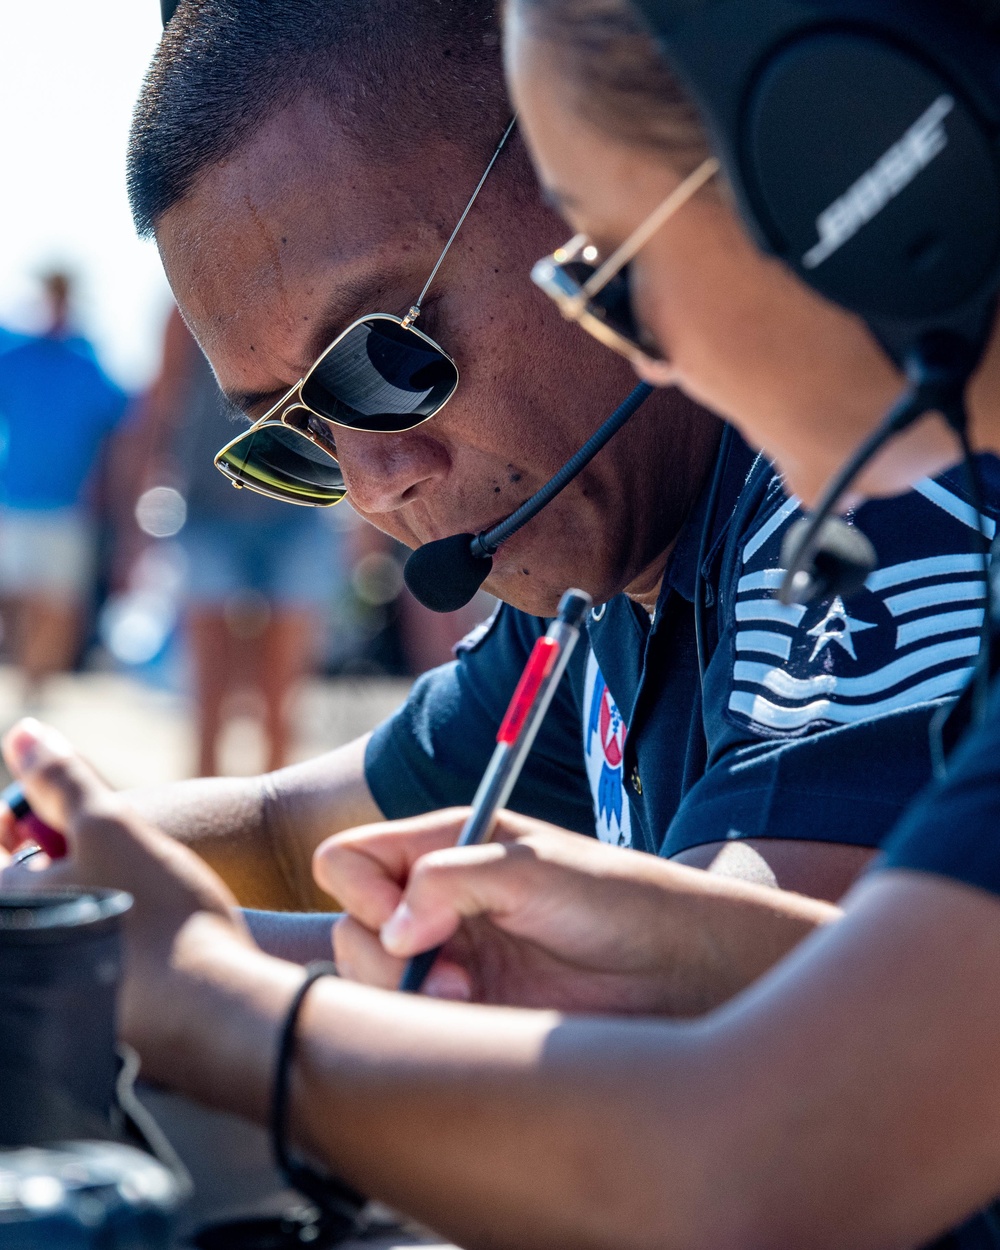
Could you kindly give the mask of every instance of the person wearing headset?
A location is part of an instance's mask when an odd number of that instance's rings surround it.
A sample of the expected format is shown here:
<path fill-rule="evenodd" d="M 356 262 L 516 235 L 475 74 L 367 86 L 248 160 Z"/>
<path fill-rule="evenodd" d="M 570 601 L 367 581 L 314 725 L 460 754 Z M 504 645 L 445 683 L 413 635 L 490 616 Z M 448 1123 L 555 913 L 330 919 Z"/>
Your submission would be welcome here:
<path fill-rule="evenodd" d="M 995 750 L 980 751 L 974 737 L 955 759 L 950 779 L 909 815 L 880 864 L 845 899 L 844 913 L 729 1003 L 690 1023 L 506 1009 L 418 1000 L 329 979 L 314 985 L 299 1019 L 291 1119 L 298 1140 L 355 1185 L 386 1198 L 469 1246 L 884 1247 L 1000 1244 L 990 1213 L 946 1234 L 1000 1192 L 1000 1091 L 995 1080 L 1000 974 L 1000 908 L 986 878 L 946 869 L 939 850 L 964 843 L 978 869 L 996 861 L 989 844 L 996 813 Z M 276 1041 L 302 972 L 255 949 L 232 909 L 232 897 L 201 861 L 127 812 L 57 735 L 26 722 L 7 735 L 6 754 L 41 816 L 69 833 L 72 855 L 34 880 L 115 882 L 137 895 L 123 1025 L 153 1076 L 260 1120 L 267 1116 Z M 550 175 L 542 117 L 576 99 L 561 19 L 549 26 L 517 7 L 511 25 L 512 78 L 545 177 Z M 726 266 L 747 249 L 732 214 L 721 257 L 708 256 L 728 207 L 707 197 L 693 202 L 678 263 L 693 255 L 733 280 L 751 280 Z M 604 864 L 594 879 L 614 877 L 655 914 L 658 861 L 594 845 Z M 998 409 L 989 399 L 995 352 L 987 351 L 972 392 L 985 396 L 973 425 L 981 445 L 992 445 Z M 772 316 L 785 276 L 767 262 L 752 306 L 759 317 Z M 569 109 L 564 139 L 582 134 L 592 163 L 600 152 L 601 127 L 578 126 Z M 492 854 L 527 866 L 542 852 L 528 844 L 521 855 L 492 847 Z M 870 380 L 849 370 L 835 379 L 846 397 Z M 923 470 L 924 457 L 951 456 L 942 443 L 916 450 L 905 448 Z M 837 308 L 822 317 L 836 358 Z M 856 411 L 861 428 L 880 419 L 873 403 Z M 772 441 L 781 436 L 781 410 L 768 405 Z M 845 342 L 861 345 L 864 334 L 848 317 Z M 713 358 L 687 356 L 688 380 Z M 795 315 L 823 311 L 807 292 Z M 632 28 L 630 59 L 642 46 L 642 32 Z M 650 312 L 647 328 L 656 336 L 665 328 Z M 614 34 L 605 10 L 597 30 Z M 804 416 L 789 404 L 788 428 Z M 610 224 L 605 245 L 620 242 Z M 31 881 L 25 869 L 6 880 Z"/>
<path fill-rule="evenodd" d="M 688 863 L 838 899 L 931 771 L 926 728 L 937 703 L 961 688 L 979 643 L 974 626 L 942 641 L 933 632 L 957 593 L 967 615 L 981 611 L 982 578 L 966 568 L 966 500 L 960 474 L 866 510 L 864 524 L 898 574 L 847 611 L 839 598 L 806 609 L 776 607 L 771 586 L 795 509 L 772 470 L 732 437 L 717 454 L 715 420 L 667 391 L 652 399 L 587 472 L 497 556 L 492 586 L 509 604 L 461 650 L 457 662 L 421 679 L 405 706 L 373 735 L 318 761 L 259 780 L 185 786 L 139 800 L 152 819 L 202 852 L 248 905 L 297 909 L 329 903 L 311 882 L 310 853 L 332 831 L 381 817 L 401 817 L 469 801 L 492 746 L 493 731 L 546 613 L 567 584 L 579 581 L 601 603 L 512 801 L 525 814 Z M 430 358 L 447 372 L 452 351 L 464 370 L 453 399 L 431 420 L 389 433 L 336 427 L 340 470 L 356 508 L 410 544 L 491 521 L 513 509 L 592 431 L 597 415 L 627 389 L 628 368 L 554 319 L 520 274 L 563 228 L 538 202 L 516 134 L 504 148 L 430 287 L 426 309 L 405 329 L 400 317 L 434 269 L 507 120 L 491 5 L 342 5 L 300 0 L 294 6 L 183 4 L 172 19 L 137 112 L 130 172 L 138 222 L 155 231 L 174 285 L 224 384 L 260 415 L 335 337 L 323 377 L 353 340 L 340 331 L 392 325 L 405 342 L 435 337 L 443 348 Z M 698 943 L 695 1001 L 716 1001 L 775 957 L 769 909 L 766 935 L 734 930 L 725 960 L 713 956 L 721 936 Z M 951 572 L 928 587 L 910 577 L 919 559 L 937 559 Z M 904 621 L 915 641 L 900 648 L 896 611 L 915 592 L 922 602 Z M 317 952 L 328 943 L 329 921 L 308 922 Z M 231 72 L 218 76 L 206 47 L 230 57 Z M 416 84 L 410 106 L 400 106 L 397 82 Z M 410 76 L 414 41 L 424 50 L 414 65 L 437 85 Z M 357 95 L 373 102 L 361 115 L 346 107 Z M 696 877 L 714 915 L 714 884 Z M 802 936 L 799 903 L 786 941 Z M 393 99 L 392 126 L 379 102 Z M 391 160 L 374 159 L 392 139 Z M 352 142 L 360 116 L 365 143 Z"/>

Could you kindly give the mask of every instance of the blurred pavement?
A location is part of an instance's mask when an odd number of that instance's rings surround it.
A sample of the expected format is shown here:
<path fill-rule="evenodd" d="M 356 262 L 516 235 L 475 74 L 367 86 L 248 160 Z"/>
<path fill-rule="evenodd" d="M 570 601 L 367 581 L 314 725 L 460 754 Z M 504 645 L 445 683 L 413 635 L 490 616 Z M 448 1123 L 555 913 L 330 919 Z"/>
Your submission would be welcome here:
<path fill-rule="evenodd" d="M 156 785 L 190 776 L 195 756 L 195 743 L 189 703 L 181 696 L 148 687 L 133 678 L 115 673 L 84 673 L 53 677 L 35 714 L 66 733 L 114 786 L 122 788 Z M 368 732 L 400 705 L 410 688 L 409 679 L 366 678 L 319 679 L 308 683 L 299 700 L 297 712 L 299 731 L 294 759 L 309 758 Z M 249 718 L 238 718 L 229 726 L 223 746 L 223 772 L 232 775 L 251 775 L 261 770 L 262 748 L 258 730 Z M 10 726 L 20 715 L 20 684 L 14 668 L 0 665 L 0 732 Z"/>

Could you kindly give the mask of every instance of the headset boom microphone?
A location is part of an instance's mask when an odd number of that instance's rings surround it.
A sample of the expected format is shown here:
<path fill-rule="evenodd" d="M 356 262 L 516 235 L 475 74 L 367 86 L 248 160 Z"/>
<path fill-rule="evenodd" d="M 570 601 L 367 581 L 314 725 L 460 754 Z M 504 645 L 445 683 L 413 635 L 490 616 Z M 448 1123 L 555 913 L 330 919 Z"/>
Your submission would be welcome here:
<path fill-rule="evenodd" d="M 638 410 L 653 391 L 653 387 L 641 382 L 584 445 L 553 478 L 504 521 L 478 534 L 458 534 L 426 544 L 413 552 L 407 561 L 404 573 L 406 584 L 418 601 L 433 611 L 448 612 L 457 610 L 469 603 L 492 569 L 493 556 L 500 546 L 532 519 L 579 474 Z"/>

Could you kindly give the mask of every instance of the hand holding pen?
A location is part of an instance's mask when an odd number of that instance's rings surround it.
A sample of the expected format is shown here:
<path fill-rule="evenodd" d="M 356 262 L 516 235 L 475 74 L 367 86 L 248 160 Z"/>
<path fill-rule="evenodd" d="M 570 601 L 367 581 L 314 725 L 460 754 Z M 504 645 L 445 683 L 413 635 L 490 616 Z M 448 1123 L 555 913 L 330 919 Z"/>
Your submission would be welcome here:
<path fill-rule="evenodd" d="M 458 846 L 475 845 L 489 840 L 493 832 L 498 811 L 505 806 L 516 783 L 577 642 L 585 618 L 592 605 L 591 597 L 581 590 L 569 590 L 563 596 L 555 619 L 544 636 L 536 641 L 497 734 L 495 750 L 474 797 L 471 811 L 457 842 Z M 414 993 L 420 991 L 441 949 L 437 947 L 409 959 L 400 982 L 400 991 Z"/>

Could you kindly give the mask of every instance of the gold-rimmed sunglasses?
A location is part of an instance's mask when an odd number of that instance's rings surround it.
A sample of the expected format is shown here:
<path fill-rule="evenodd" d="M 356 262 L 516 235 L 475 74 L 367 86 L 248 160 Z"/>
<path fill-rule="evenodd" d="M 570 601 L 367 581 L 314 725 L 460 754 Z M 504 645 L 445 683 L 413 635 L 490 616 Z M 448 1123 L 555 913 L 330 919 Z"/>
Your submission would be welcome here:
<path fill-rule="evenodd" d="M 337 336 L 300 380 L 266 414 L 217 452 L 214 465 L 237 486 L 301 506 L 324 507 L 339 503 L 346 494 L 332 426 L 385 434 L 409 431 L 439 413 L 453 395 L 460 379 L 457 364 L 441 346 L 414 325 L 428 292 L 516 123 L 512 118 L 415 303 L 403 317 L 381 312 L 360 317 Z"/>
<path fill-rule="evenodd" d="M 532 270 L 532 279 L 557 305 L 565 318 L 577 323 L 599 341 L 632 361 L 659 359 L 658 351 L 635 321 L 629 284 L 629 264 L 646 244 L 721 168 L 715 157 L 706 160 L 673 191 L 603 263 L 587 235 L 579 234 L 550 256 L 539 261 Z"/>

